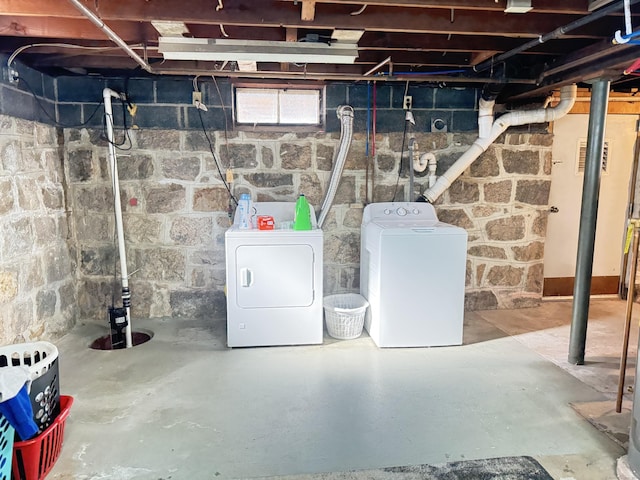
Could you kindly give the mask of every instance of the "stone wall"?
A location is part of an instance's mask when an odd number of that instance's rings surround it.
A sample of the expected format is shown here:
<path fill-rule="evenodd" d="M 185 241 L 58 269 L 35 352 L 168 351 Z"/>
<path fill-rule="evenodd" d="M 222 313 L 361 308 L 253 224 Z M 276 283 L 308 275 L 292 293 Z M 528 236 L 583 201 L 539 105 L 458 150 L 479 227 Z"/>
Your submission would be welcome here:
<path fill-rule="evenodd" d="M 552 165 L 551 158 L 552 135 L 512 132 L 501 136 L 443 195 L 436 203 L 439 220 L 465 228 L 469 233 L 465 309 L 472 310 L 532 307 L 541 302 L 543 279 L 543 260 Z M 455 145 L 436 153 L 447 159 L 451 151 L 461 148 Z"/>
<path fill-rule="evenodd" d="M 36 338 L 64 331 L 76 317 L 104 320 L 112 299 L 119 303 L 120 286 L 111 189 L 102 124 L 101 90 L 107 86 L 126 93 L 138 107 L 135 119 L 125 112 L 130 129 L 130 148 L 118 153 L 134 317 L 224 317 L 224 233 L 229 225 L 229 202 L 195 109 L 191 105 L 192 79 L 167 77 L 116 79 L 89 77 L 49 77 L 20 66 L 20 75 L 27 83 L 10 84 L 0 78 L 0 114 L 3 119 L 0 219 L 3 231 L 0 259 L 0 303 L 3 307 L 4 328 L 10 330 L 4 338 Z M 406 88 L 413 99 L 415 126 L 410 128 L 422 151 L 435 152 L 440 174 L 468 148 L 477 134 L 477 90 L 395 82 L 377 84 L 377 128 L 375 169 L 366 156 L 366 121 L 371 87 L 363 83 L 329 82 L 326 87 L 327 120 L 324 133 L 259 133 L 232 129 L 232 82 L 220 79 L 217 86 L 203 79 L 199 86 L 209 110 L 203 117 L 223 173 L 230 164 L 234 169 L 234 195 L 248 191 L 256 201 L 292 201 L 303 191 L 318 210 L 330 177 L 341 128 L 335 113 L 337 105 L 352 105 L 355 111 L 354 136 L 335 202 L 325 224 L 324 293 L 359 291 L 360 224 L 366 195 L 367 161 L 375 186 L 373 201 L 379 202 L 418 197 L 427 179 L 418 173 L 415 191 L 409 196 L 406 169 L 398 176 L 405 122 L 402 101 Z M 542 263 L 551 162 L 551 138 L 544 124 L 508 130 L 435 204 L 441 220 L 463 226 L 469 233 L 466 306 L 469 310 L 537 305 L 541 297 Z M 114 104 L 114 123 L 122 126 L 124 110 Z M 449 133 L 434 132 L 434 119 L 443 119 Z M 65 127 L 60 139 L 47 123 Z"/>
<path fill-rule="evenodd" d="M 123 208 L 134 317 L 176 317 L 207 316 L 224 318 L 224 233 L 230 224 L 228 195 L 218 175 L 208 144 L 202 132 L 140 129 L 131 132 L 132 150 L 118 153 Z M 467 280 L 467 310 L 531 306 L 541 301 L 542 261 L 551 160 L 551 135 L 513 132 L 502 136 L 438 201 L 436 207 L 441 220 L 461 226 L 470 233 Z M 289 134 L 237 132 L 226 135 L 219 131 L 212 134 L 215 153 L 221 159 L 223 173 L 231 157 L 234 165 L 234 195 L 249 192 L 255 201 L 294 201 L 299 192 L 303 192 L 318 211 L 328 184 L 334 156 L 339 140 L 339 134 Z M 80 280 L 79 301 L 82 317 L 102 318 L 113 294 L 119 291 L 111 189 L 106 160 L 107 146 L 100 138 L 101 130 L 66 130 L 65 135 L 71 196 L 79 246 L 78 259 Z M 335 201 L 324 227 L 324 294 L 359 290 L 360 228 L 365 195 L 366 161 L 364 135 L 355 134 Z M 374 201 L 404 200 L 408 184 L 405 174 L 397 183 L 402 133 L 378 134 Z M 438 160 L 440 174 L 476 139 L 474 134 L 415 133 L 419 145 L 430 145 Z M 416 177 L 416 195 L 422 192 L 427 177 Z"/>
<path fill-rule="evenodd" d="M 77 310 L 75 272 L 75 247 L 66 209 L 65 174 L 57 129 L 41 123 L 0 115 L 0 247 L 0 345 L 40 339 L 53 339 L 65 333 L 74 324 Z"/>

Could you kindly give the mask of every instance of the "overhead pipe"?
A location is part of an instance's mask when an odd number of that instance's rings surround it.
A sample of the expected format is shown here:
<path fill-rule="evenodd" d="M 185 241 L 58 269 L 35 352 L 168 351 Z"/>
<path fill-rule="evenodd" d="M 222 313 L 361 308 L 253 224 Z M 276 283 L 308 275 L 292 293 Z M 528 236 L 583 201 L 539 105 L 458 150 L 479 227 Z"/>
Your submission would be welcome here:
<path fill-rule="evenodd" d="M 150 73 L 155 73 L 151 66 L 143 59 L 120 37 L 103 22 L 94 12 L 89 9 L 79 0 L 69 0 L 74 6 L 99 28 L 113 41 L 119 46 L 134 60 L 146 71 Z"/>
<path fill-rule="evenodd" d="M 613 2 L 613 3 L 579 19 L 557 28 L 551 32 L 543 35 L 522 45 L 497 56 L 489 59 L 473 67 L 474 72 L 481 72 L 520 53 L 540 45 L 548 41 L 559 38 L 569 32 L 584 26 L 619 10 L 622 6 L 622 2 Z M 629 6 L 640 2 L 640 0 L 629 0 Z"/>
<path fill-rule="evenodd" d="M 493 142 L 511 126 L 525 125 L 532 123 L 541 123 L 554 121 L 566 115 L 573 107 L 577 93 L 577 85 L 562 86 L 560 93 L 560 102 L 554 107 L 545 108 L 528 111 L 515 111 L 504 114 L 493 122 L 490 131 L 486 133 L 486 119 L 490 116 L 488 112 L 493 106 L 492 101 L 482 102 L 482 116 L 479 121 L 481 132 L 478 138 L 448 170 L 437 179 L 436 183 L 423 194 L 427 201 L 433 203 Z"/>
<path fill-rule="evenodd" d="M 131 303 L 131 296 L 128 281 L 128 275 L 121 205 L 119 180 L 113 129 L 113 116 L 111 99 L 114 98 L 125 100 L 124 94 L 120 94 L 108 88 L 104 88 L 103 94 L 108 145 L 108 158 L 110 170 L 112 177 L 112 183 L 116 226 L 121 273 L 122 297 L 123 306 L 126 312 L 126 319 L 125 336 L 126 348 L 132 347 L 132 337 L 130 309 Z"/>
<path fill-rule="evenodd" d="M 322 228 L 333 202 L 342 174 L 347 155 L 351 144 L 353 129 L 354 110 L 350 105 L 339 106 L 336 113 L 341 122 L 341 132 L 338 150 L 335 157 L 334 165 L 329 185 L 323 202 L 320 210 L 317 223 L 319 228 Z"/>

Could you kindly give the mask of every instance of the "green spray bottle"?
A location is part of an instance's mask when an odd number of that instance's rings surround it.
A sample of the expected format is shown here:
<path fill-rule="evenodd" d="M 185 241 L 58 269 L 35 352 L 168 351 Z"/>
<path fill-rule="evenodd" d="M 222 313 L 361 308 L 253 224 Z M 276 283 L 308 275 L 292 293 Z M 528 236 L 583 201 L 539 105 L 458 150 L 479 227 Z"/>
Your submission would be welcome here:
<path fill-rule="evenodd" d="M 295 209 L 295 213 L 293 227 L 294 230 L 311 230 L 312 228 L 310 214 L 310 207 L 306 198 L 304 194 L 300 194 L 296 202 Z"/>

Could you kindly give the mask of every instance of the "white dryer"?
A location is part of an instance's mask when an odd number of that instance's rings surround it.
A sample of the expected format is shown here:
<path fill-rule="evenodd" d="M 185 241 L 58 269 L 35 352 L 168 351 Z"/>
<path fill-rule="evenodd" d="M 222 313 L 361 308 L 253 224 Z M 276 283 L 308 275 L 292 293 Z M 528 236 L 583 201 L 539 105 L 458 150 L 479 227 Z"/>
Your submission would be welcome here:
<path fill-rule="evenodd" d="M 370 303 L 364 326 L 378 347 L 418 347 L 456 345 L 462 344 L 464 307 L 467 233 L 464 229 L 439 222 L 432 204 L 416 202 L 394 202 L 369 204 L 364 208 L 361 232 L 361 271 L 360 292 Z"/>
<path fill-rule="evenodd" d="M 229 347 L 266 346 L 306 344 L 318 344 L 323 342 L 323 276 L 323 231 L 317 227 L 314 211 L 311 207 L 313 229 L 308 231 L 293 231 L 290 226 L 294 216 L 295 202 L 262 202 L 254 204 L 254 215 L 272 215 L 276 226 L 275 230 L 239 229 L 236 224 L 225 232 L 227 303 L 227 343 Z"/>

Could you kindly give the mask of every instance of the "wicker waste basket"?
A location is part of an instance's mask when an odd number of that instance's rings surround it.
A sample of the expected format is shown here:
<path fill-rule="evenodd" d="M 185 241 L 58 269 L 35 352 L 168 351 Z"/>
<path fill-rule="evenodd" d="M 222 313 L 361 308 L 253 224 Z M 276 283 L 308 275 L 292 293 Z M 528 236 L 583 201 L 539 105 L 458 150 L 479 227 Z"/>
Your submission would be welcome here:
<path fill-rule="evenodd" d="M 334 338 L 343 340 L 354 339 L 360 336 L 363 328 L 366 311 L 369 304 L 367 300 L 359 294 L 351 293 L 344 294 L 336 294 L 325 297 L 323 301 L 327 330 L 330 336 Z"/>

